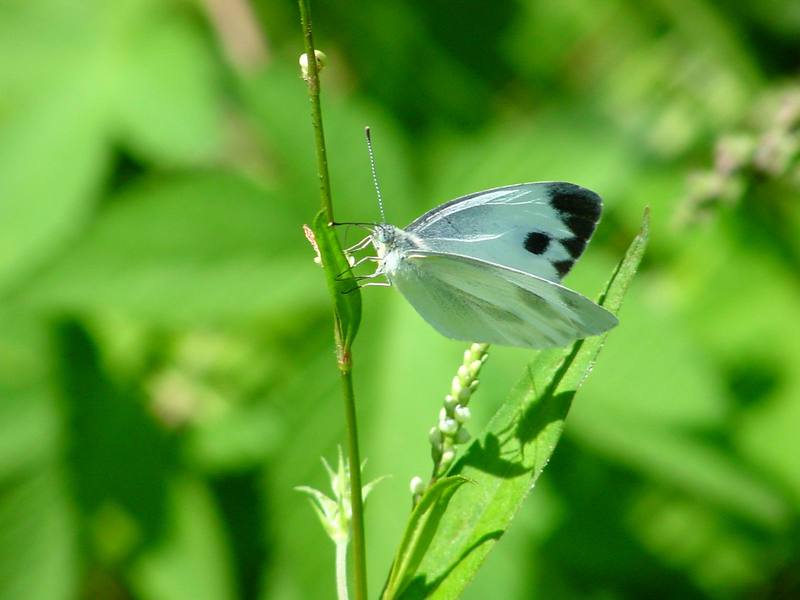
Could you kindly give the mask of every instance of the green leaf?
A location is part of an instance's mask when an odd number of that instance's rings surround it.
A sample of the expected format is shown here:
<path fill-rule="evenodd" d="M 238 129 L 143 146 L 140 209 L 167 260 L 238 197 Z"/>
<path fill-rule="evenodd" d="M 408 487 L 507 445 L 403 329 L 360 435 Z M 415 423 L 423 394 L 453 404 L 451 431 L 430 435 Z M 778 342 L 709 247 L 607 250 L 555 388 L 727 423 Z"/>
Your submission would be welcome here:
<path fill-rule="evenodd" d="M 137 596 L 145 600 L 224 600 L 236 597 L 229 550 L 227 546 L 222 523 L 209 490 L 203 483 L 184 477 L 171 485 L 171 510 L 166 526 L 166 532 L 158 545 L 148 549 L 131 569 L 131 580 Z"/>
<path fill-rule="evenodd" d="M 428 489 L 413 510 L 392 566 L 383 596 L 386 599 L 398 597 L 411 582 L 411 577 L 415 572 L 432 541 L 439 523 L 451 499 L 458 488 L 468 480 L 463 477 L 455 476 L 441 479 Z"/>
<path fill-rule="evenodd" d="M 406 598 L 457 598 L 472 579 L 496 541 L 503 535 L 517 511 L 549 460 L 562 433 L 566 416 L 575 393 L 592 369 L 606 336 L 577 341 L 571 348 L 540 353 L 490 422 L 485 431 L 470 447 L 465 455 L 451 470 L 451 475 L 460 475 L 474 481 L 476 485 L 463 487 L 455 494 L 411 585 L 401 597 Z M 601 295 L 600 304 L 617 314 L 624 296 L 643 257 L 648 235 L 649 211 L 645 211 L 641 233 L 636 237 Z"/>
<path fill-rule="evenodd" d="M 314 221 L 314 233 L 324 268 L 329 290 L 335 304 L 335 323 L 337 338 L 345 349 L 349 348 L 359 328 L 361 316 L 361 300 L 360 291 L 356 282 L 352 275 L 349 264 L 342 250 L 337 236 L 332 227 L 326 221 L 324 212 L 319 212 Z"/>
<path fill-rule="evenodd" d="M 152 15 L 137 27 L 132 36 L 131 51 L 119 54 L 113 67 L 124 72 L 126 76 L 116 78 L 116 125 L 128 146 L 141 158 L 163 164 L 190 164 L 211 159 L 218 153 L 222 136 L 220 107 L 217 96 L 215 71 L 212 57 L 196 24 L 188 19 L 172 18 L 167 11 L 153 11 Z"/>
<path fill-rule="evenodd" d="M 91 208 L 99 182 L 106 169 L 107 156 L 102 139 L 102 120 L 96 102 L 85 89 L 49 90 L 46 99 L 32 100 L 30 106 L 12 113 L 14 118 L 3 124 L 0 148 L 0 288 L 5 288 L 44 262 L 82 225 Z"/>
<path fill-rule="evenodd" d="M 325 297 L 313 275 L 316 269 L 298 223 L 292 219 L 280 195 L 268 189 L 264 189 L 243 178 L 224 173 L 193 174 L 165 179 L 153 178 L 130 188 L 96 219 L 84 236 L 38 277 L 22 295 L 24 301 L 44 309 L 79 311 L 114 311 L 158 323 L 174 324 L 225 323 L 266 316 L 285 320 L 288 315 L 323 308 Z"/>
<path fill-rule="evenodd" d="M 7 600 L 68 600 L 78 595 L 79 570 L 77 550 L 77 533 L 74 526 L 74 507 L 70 500 L 62 471 L 56 465 L 45 465 L 41 468 L 19 472 L 18 476 L 0 481 L 3 491 L 0 495 L 0 598 Z"/>

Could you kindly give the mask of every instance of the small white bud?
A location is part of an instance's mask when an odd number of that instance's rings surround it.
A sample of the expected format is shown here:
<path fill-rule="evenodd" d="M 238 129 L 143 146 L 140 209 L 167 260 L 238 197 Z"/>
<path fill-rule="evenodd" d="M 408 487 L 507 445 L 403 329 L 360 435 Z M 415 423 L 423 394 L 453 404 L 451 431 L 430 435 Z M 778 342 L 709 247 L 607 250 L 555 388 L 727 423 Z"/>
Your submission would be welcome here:
<path fill-rule="evenodd" d="M 441 419 L 439 425 L 439 430 L 446 435 L 452 435 L 456 433 L 459 427 L 458 423 L 455 419 L 449 418 Z"/>
<path fill-rule="evenodd" d="M 467 422 L 471 417 L 471 412 L 469 407 L 460 405 L 455 408 L 454 415 L 455 419 L 462 424 Z"/>
<path fill-rule="evenodd" d="M 442 435 L 440 430 L 436 427 L 432 427 L 429 432 L 429 440 L 431 444 L 434 448 L 440 448 L 442 441 Z"/>
<path fill-rule="evenodd" d="M 443 454 L 440 463 L 442 466 L 446 466 L 453 462 L 456 453 L 452 450 L 446 450 Z"/>
<path fill-rule="evenodd" d="M 447 411 L 452 411 L 458 404 L 458 399 L 449 394 L 445 396 L 444 406 Z"/>
<path fill-rule="evenodd" d="M 420 495 L 424 492 L 425 488 L 424 482 L 422 478 L 418 476 L 414 476 L 410 481 L 410 489 L 411 493 L 415 496 Z"/>
<path fill-rule="evenodd" d="M 473 358 L 471 351 L 469 349 L 464 352 L 464 358 L 463 362 L 465 363 L 469 363 Z"/>
<path fill-rule="evenodd" d="M 463 388 L 464 387 L 459 377 L 455 376 L 452 381 L 451 386 L 451 392 L 454 397 L 457 397 Z"/>
<path fill-rule="evenodd" d="M 459 404 L 466 404 L 476 386 L 471 385 L 468 387 L 462 388 L 459 392 L 457 398 Z M 471 383 L 478 383 L 475 381 Z"/>
<path fill-rule="evenodd" d="M 463 381 L 468 379 L 470 378 L 470 374 L 467 366 L 461 365 L 458 369 L 457 373 L 459 378 Z"/>
<path fill-rule="evenodd" d="M 471 438 L 470 434 L 466 428 L 460 428 L 455 437 L 455 444 L 463 444 L 468 442 Z"/>
<path fill-rule="evenodd" d="M 468 369 L 471 378 L 475 378 L 478 374 L 483 364 L 483 362 L 479 360 L 475 360 L 470 363 Z"/>
<path fill-rule="evenodd" d="M 302 77 L 307 80 L 309 76 L 308 68 L 309 64 L 307 53 L 303 53 L 299 58 L 299 63 Z M 315 50 L 315 54 L 318 72 L 324 67 L 327 59 L 326 55 L 321 50 Z"/>
<path fill-rule="evenodd" d="M 478 387 L 480 382 L 476 379 L 471 382 L 469 386 L 470 393 L 474 392 Z"/>

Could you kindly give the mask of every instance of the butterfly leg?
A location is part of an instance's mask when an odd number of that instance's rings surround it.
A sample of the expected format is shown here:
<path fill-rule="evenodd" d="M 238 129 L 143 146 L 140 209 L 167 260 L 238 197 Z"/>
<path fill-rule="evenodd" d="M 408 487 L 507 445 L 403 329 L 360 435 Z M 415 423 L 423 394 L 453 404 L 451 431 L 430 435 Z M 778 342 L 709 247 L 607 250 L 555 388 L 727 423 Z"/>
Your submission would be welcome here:
<path fill-rule="evenodd" d="M 358 284 L 352 288 L 342 293 L 347 294 L 351 293 L 356 290 L 367 287 L 391 287 L 391 283 L 387 282 L 371 282 L 363 284 Z"/>
<path fill-rule="evenodd" d="M 337 274 L 336 279 L 341 280 L 345 274 L 349 272 L 350 270 L 355 268 L 368 261 L 378 262 L 379 261 L 378 257 L 370 256 L 365 256 L 351 264 L 349 268 Z"/>
<path fill-rule="evenodd" d="M 391 283 L 387 282 L 371 282 L 367 283 L 358 285 L 342 293 L 348 294 L 358 289 L 369 287 L 391 287 Z"/>
<path fill-rule="evenodd" d="M 352 253 L 363 249 L 367 247 L 371 243 L 372 239 L 371 235 L 368 235 L 354 245 L 344 250 L 345 254 L 352 254 Z"/>

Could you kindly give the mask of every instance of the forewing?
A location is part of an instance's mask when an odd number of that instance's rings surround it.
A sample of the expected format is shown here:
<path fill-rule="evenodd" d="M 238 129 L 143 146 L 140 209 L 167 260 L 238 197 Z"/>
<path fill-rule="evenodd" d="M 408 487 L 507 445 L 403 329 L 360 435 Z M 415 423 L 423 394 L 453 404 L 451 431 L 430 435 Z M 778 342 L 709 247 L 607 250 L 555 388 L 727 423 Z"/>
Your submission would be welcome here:
<path fill-rule="evenodd" d="M 403 266 L 394 274 L 393 283 L 425 320 L 445 336 L 461 340 L 534 348 L 564 346 L 576 340 L 605 332 L 618 324 L 615 316 L 583 296 L 554 282 L 509 268 L 463 256 L 425 252 L 415 252 L 405 257 Z"/>
<path fill-rule="evenodd" d="M 449 254 L 456 254 L 503 265 L 553 281 L 558 281 L 567 274 L 583 251 L 592 235 L 602 212 L 602 200 L 596 193 L 577 185 L 564 182 L 538 182 L 512 185 L 479 192 L 453 200 L 426 213 L 409 225 L 405 230 L 419 237 L 427 251 Z"/>

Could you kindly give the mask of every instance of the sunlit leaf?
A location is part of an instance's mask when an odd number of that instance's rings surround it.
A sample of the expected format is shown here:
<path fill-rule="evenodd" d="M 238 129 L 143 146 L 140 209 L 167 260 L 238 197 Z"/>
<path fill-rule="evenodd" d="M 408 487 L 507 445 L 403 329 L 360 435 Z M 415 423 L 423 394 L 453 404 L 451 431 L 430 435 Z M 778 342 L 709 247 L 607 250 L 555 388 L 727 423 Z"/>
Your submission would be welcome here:
<path fill-rule="evenodd" d="M 461 487 L 454 496 L 424 559 L 404 597 L 454 598 L 460 594 L 472 578 L 490 550 L 509 525 L 525 497 L 548 462 L 562 433 L 566 416 L 575 393 L 589 373 L 603 344 L 605 335 L 577 342 L 569 349 L 544 352 L 538 356 L 479 438 L 470 446 L 465 456 L 451 469 L 451 473 L 461 475 L 475 481 L 475 485 Z M 601 303 L 614 313 L 619 311 L 623 298 L 643 256 L 647 241 L 648 217 L 646 212 L 641 232 L 632 243 L 601 297 Z"/>

